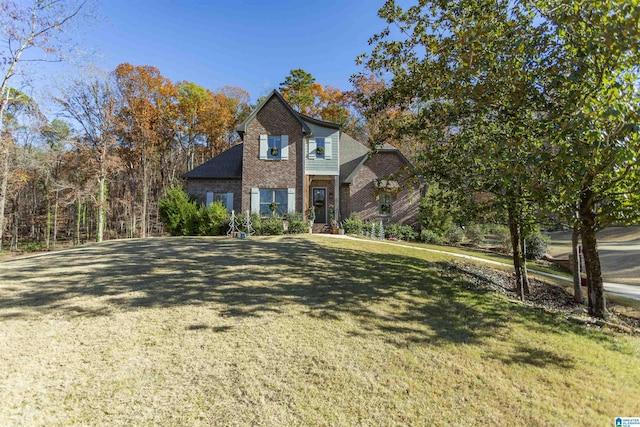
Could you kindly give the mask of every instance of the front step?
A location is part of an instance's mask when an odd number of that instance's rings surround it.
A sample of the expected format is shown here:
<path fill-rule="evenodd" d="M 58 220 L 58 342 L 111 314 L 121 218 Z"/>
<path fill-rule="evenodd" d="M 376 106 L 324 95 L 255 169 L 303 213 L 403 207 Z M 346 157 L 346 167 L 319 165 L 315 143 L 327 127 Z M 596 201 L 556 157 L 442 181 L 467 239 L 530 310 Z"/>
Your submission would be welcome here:
<path fill-rule="evenodd" d="M 314 223 L 312 229 L 312 233 L 315 234 L 331 234 L 332 232 L 332 228 L 330 224 L 316 223 Z"/>

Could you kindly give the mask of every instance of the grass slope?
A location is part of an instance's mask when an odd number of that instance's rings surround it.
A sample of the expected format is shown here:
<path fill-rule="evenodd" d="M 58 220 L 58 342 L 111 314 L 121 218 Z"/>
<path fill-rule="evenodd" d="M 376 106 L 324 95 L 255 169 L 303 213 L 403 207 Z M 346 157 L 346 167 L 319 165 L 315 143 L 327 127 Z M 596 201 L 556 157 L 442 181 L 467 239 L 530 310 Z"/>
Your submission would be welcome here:
<path fill-rule="evenodd" d="M 112 242 L 0 264 L 0 425 L 452 425 L 593 426 L 612 425 L 614 417 L 640 415 L 640 340 L 636 337 L 606 334 L 570 324 L 562 318 L 516 304 L 471 282 L 478 281 L 454 268 L 443 255 L 388 245 L 304 236 L 237 240 L 213 238 L 178 238 Z"/>

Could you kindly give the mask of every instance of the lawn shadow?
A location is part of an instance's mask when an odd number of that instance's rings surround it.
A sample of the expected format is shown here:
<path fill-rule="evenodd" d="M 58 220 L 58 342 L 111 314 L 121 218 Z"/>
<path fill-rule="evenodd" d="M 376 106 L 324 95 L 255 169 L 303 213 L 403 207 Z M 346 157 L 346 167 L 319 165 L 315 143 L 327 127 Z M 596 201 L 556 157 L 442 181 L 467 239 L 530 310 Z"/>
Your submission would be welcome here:
<path fill-rule="evenodd" d="M 399 345 L 453 343 L 473 343 L 493 334 L 512 320 L 505 317 L 506 303 L 496 303 L 490 290 L 473 285 L 469 275 L 445 262 L 435 263 L 415 257 L 390 253 L 373 253 L 351 248 L 329 248 L 317 239 L 288 237 L 280 238 L 229 239 L 225 238 L 174 238 L 116 241 L 1 265 L 0 274 L 0 313 L 0 319 L 29 318 L 52 312 L 73 316 L 107 316 L 118 311 L 182 305 L 206 305 L 225 317 L 248 317 L 275 316 L 294 311 L 328 321 L 341 321 L 346 315 L 356 319 L 358 327 L 351 332 L 355 335 L 375 335 Z M 205 324 L 193 324 L 186 329 L 193 331 L 210 327 Z M 540 316 L 539 321 L 553 323 L 549 316 Z"/>

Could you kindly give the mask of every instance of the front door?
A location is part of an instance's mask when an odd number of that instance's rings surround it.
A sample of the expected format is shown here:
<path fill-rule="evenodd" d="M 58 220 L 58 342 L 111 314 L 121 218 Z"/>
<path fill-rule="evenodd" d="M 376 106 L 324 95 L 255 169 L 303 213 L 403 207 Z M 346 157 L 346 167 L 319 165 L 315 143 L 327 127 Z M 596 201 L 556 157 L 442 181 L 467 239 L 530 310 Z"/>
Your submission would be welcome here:
<path fill-rule="evenodd" d="M 312 200 L 315 212 L 315 223 L 326 223 L 326 188 L 312 188 Z"/>

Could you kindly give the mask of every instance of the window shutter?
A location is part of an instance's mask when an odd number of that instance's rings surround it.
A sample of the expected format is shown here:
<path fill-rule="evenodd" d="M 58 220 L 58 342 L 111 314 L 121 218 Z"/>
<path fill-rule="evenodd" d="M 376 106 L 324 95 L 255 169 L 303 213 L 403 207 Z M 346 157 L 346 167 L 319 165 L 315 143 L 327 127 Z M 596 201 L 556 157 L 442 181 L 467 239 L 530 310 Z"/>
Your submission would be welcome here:
<path fill-rule="evenodd" d="M 206 195 L 206 206 L 208 206 L 213 203 L 214 199 L 214 193 L 212 192 L 207 192 Z"/>
<path fill-rule="evenodd" d="M 315 159 L 316 157 L 316 151 L 317 145 L 315 141 L 315 139 L 310 139 L 309 142 L 309 148 L 308 155 L 309 159 Z"/>
<path fill-rule="evenodd" d="M 231 212 L 233 209 L 233 194 L 234 193 L 230 192 L 226 194 L 226 208 Z"/>
<path fill-rule="evenodd" d="M 333 149 L 332 138 L 330 137 L 326 137 L 325 140 L 325 159 L 331 159 L 332 157 L 332 147 Z"/>
<path fill-rule="evenodd" d="M 288 160 L 289 156 L 289 144 L 288 135 L 281 135 L 281 160 Z"/>
<path fill-rule="evenodd" d="M 251 188 L 251 211 L 255 213 L 259 213 L 260 211 L 260 197 L 259 188 L 255 187 L 256 188 Z"/>
<path fill-rule="evenodd" d="M 268 141 L 268 136 L 266 135 L 260 135 L 259 146 L 259 158 L 262 159 L 267 159 Z"/>
<path fill-rule="evenodd" d="M 295 188 L 288 188 L 288 202 L 287 200 L 288 206 L 288 213 L 292 213 L 296 211 L 295 206 Z"/>

